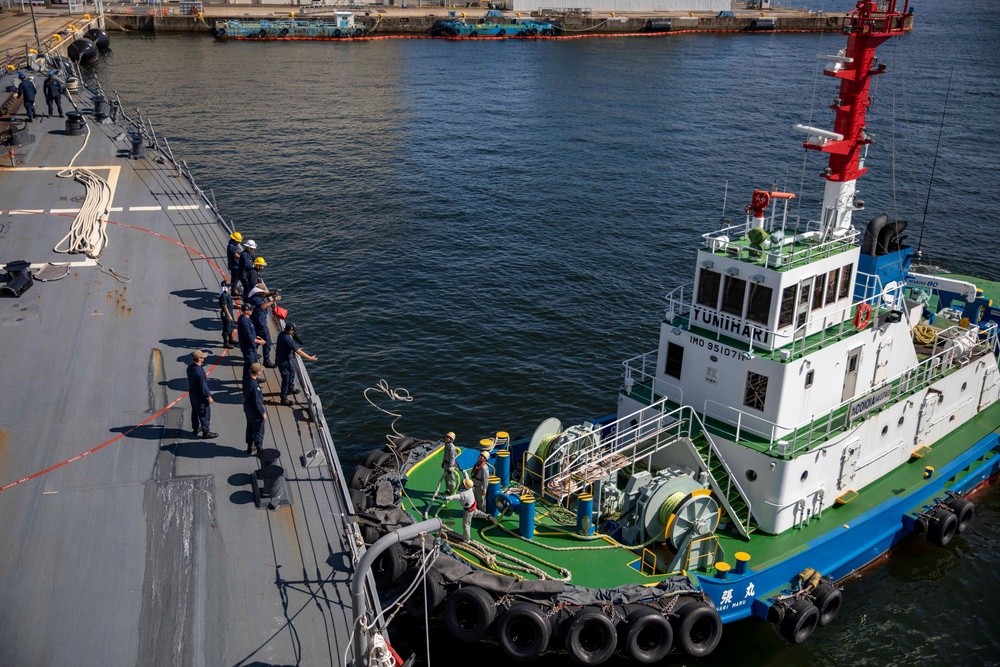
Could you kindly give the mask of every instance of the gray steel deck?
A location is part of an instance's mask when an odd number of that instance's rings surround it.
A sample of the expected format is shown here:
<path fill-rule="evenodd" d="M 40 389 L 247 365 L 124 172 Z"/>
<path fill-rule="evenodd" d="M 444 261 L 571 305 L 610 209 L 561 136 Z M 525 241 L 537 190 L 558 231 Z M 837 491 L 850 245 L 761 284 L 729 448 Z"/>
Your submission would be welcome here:
<path fill-rule="evenodd" d="M 330 441 L 325 423 L 311 421 L 307 392 L 293 408 L 277 405 L 278 373 L 267 369 L 264 393 L 268 408 L 266 446 L 278 448 L 296 503 L 273 512 L 255 507 L 249 484 L 258 460 L 245 456 L 240 354 L 222 351 L 216 300 L 228 233 L 174 165 L 161 159 L 128 160 L 124 126 L 89 122 L 90 136 L 74 166 L 89 168 L 110 181 L 114 189 L 108 247 L 99 262 L 130 280 L 126 284 L 93 266 L 75 266 L 63 281 L 35 284 L 20 298 L 0 298 L 0 569 L 0 665 L 218 665 L 263 664 L 343 665 L 350 630 L 352 553 L 345 539 L 345 504 L 338 466 L 303 469 L 297 457 Z M 82 262 L 86 257 L 53 253 L 52 248 L 68 230 L 85 191 L 81 183 L 55 176 L 84 144 L 84 138 L 65 135 L 63 119 L 42 118 L 31 126 L 36 142 L 16 149 L 16 167 L 0 166 L 0 265 L 20 259 L 36 262 Z M 214 394 L 211 427 L 221 435 L 212 442 L 191 438 L 185 368 L 196 348 L 211 350 L 209 384 Z M 83 89 L 77 99 L 83 110 L 91 106 Z"/>

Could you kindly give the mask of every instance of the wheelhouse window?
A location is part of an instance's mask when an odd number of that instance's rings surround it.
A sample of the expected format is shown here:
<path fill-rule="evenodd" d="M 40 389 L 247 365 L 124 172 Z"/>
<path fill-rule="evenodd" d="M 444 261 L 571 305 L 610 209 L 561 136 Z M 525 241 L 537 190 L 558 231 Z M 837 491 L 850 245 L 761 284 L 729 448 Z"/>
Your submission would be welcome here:
<path fill-rule="evenodd" d="M 840 269 L 834 269 L 829 272 L 828 276 L 826 298 L 826 305 L 829 305 L 833 303 L 837 300 L 838 278 Z"/>
<path fill-rule="evenodd" d="M 842 269 L 841 274 L 840 285 L 838 299 L 843 299 L 848 297 L 852 286 L 851 284 L 851 280 L 853 272 L 853 264 L 848 264 Z"/>
<path fill-rule="evenodd" d="M 721 311 L 738 316 L 742 316 L 744 300 L 746 289 L 746 281 L 732 276 L 726 276 L 724 285 Z"/>
<path fill-rule="evenodd" d="M 717 309 L 718 301 L 719 289 L 721 281 L 721 273 L 703 269 L 700 272 L 700 277 L 697 296 L 697 304 Z"/>
<path fill-rule="evenodd" d="M 815 277 L 813 287 L 813 293 L 812 310 L 816 310 L 822 307 L 824 303 L 825 283 L 826 275 L 822 274 Z"/>
<path fill-rule="evenodd" d="M 750 288 L 750 294 L 746 319 L 755 322 L 767 325 L 771 309 L 771 302 L 773 294 L 773 288 L 761 284 L 753 283 Z"/>
<path fill-rule="evenodd" d="M 767 376 L 748 371 L 745 391 L 744 404 L 746 406 L 760 411 L 764 410 L 766 399 L 768 380 Z"/>
<path fill-rule="evenodd" d="M 668 343 L 664 372 L 667 375 L 675 378 L 680 379 L 683 362 L 684 347 L 673 343 Z"/>
<path fill-rule="evenodd" d="M 794 316 L 794 308 L 796 292 L 796 286 L 785 287 L 782 293 L 782 298 L 779 316 L 778 329 L 783 328 L 792 324 Z"/>

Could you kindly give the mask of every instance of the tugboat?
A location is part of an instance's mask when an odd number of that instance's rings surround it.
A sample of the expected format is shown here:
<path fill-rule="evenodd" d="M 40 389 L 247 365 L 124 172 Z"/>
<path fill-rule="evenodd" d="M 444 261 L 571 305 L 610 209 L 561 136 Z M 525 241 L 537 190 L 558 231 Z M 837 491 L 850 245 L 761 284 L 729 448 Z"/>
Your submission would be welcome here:
<path fill-rule="evenodd" d="M 866 124 L 870 81 L 887 70 L 875 57 L 876 46 L 903 34 L 908 4 L 860 0 L 842 24 L 847 47 L 826 58 L 825 75 L 838 81 L 833 130 L 801 125 L 805 148 L 829 155 L 819 219 L 797 224 L 788 216 L 793 193 L 760 188 L 749 197 L 743 221 L 702 235 L 692 283 L 670 291 L 656 349 L 626 361 L 615 415 L 576 425 L 549 418 L 521 442 L 502 431 L 460 451 L 454 469 L 446 457 L 452 445 L 395 434 L 355 469 L 349 484 L 368 543 L 397 526 L 436 516 L 448 529 L 435 543 L 395 544 L 375 561 L 376 582 L 386 591 L 401 590 L 400 605 L 417 618 L 439 611 L 456 640 L 472 643 L 492 634 L 506 655 L 517 660 L 537 659 L 549 646 L 565 649 L 578 664 L 600 665 L 618 651 L 640 664 L 656 664 L 675 649 L 695 658 L 709 654 L 722 641 L 723 625 L 753 616 L 773 623 L 788 642 L 799 643 L 835 620 L 843 599 L 842 580 L 914 534 L 940 547 L 968 529 L 976 511 L 969 496 L 1000 473 L 999 309 L 991 306 L 1000 284 L 972 277 L 915 272 L 904 234 L 908 223 L 878 214 L 856 227 L 864 208 L 855 191 L 873 137 Z M 455 498 L 468 484 L 476 496 Z"/>
<path fill-rule="evenodd" d="M 512 17 L 504 15 L 502 11 L 495 9 L 489 9 L 480 21 L 469 23 L 464 11 L 460 19 L 438 21 L 432 29 L 432 34 L 436 36 L 455 37 L 515 37 L 526 38 L 555 35 L 558 27 L 553 23 L 522 19 L 519 13 Z"/>
<path fill-rule="evenodd" d="M 220 40 L 241 40 L 264 41 L 299 39 L 312 40 L 332 40 L 367 37 L 369 29 L 365 23 L 356 21 L 354 13 L 349 11 L 335 11 L 335 21 L 285 19 L 273 20 L 252 20 L 230 19 L 217 21 L 211 32 L 213 36 Z"/>

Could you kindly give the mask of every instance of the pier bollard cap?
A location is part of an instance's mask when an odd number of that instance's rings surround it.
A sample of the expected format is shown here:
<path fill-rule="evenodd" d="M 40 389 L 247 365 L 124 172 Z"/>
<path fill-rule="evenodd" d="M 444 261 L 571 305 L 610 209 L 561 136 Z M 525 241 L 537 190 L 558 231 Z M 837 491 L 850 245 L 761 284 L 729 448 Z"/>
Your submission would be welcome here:
<path fill-rule="evenodd" d="M 251 364 L 250 369 L 250 373 L 252 374 L 261 372 L 263 370 L 263 366 L 259 363 L 254 362 L 256 363 Z"/>
<path fill-rule="evenodd" d="M 256 249 L 257 245 L 255 241 L 253 239 L 249 239 L 245 244 L 246 247 L 252 249 Z"/>
<path fill-rule="evenodd" d="M 231 239 L 237 242 L 242 242 L 243 237 L 241 233 L 237 231 L 234 231 L 230 236 Z"/>
<path fill-rule="evenodd" d="M 208 357 L 207 353 L 201 350 L 197 350 L 192 353 L 193 358 L 197 360 L 202 360 Z"/>

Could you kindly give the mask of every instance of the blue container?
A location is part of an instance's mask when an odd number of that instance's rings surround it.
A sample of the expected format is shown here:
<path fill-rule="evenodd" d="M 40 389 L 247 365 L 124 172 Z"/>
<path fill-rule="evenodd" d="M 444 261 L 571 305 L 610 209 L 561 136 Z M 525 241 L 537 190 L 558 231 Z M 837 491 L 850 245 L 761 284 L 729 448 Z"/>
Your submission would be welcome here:
<path fill-rule="evenodd" d="M 501 487 L 499 477 L 495 476 L 490 476 L 488 479 L 488 484 L 486 498 L 486 512 L 492 516 L 498 516 L 499 512 L 497 508 L 496 500 L 500 492 Z"/>
<path fill-rule="evenodd" d="M 520 497 L 519 520 L 519 535 L 527 539 L 533 539 L 534 535 L 535 521 L 535 510 L 534 512 L 535 500 L 531 494 L 524 494 Z"/>
<path fill-rule="evenodd" d="M 500 480 L 500 487 L 505 489 L 510 487 L 510 450 L 501 450 L 496 453 L 495 470 L 496 475 Z"/>
<path fill-rule="evenodd" d="M 595 530 L 592 522 L 593 506 L 593 496 L 589 493 L 582 493 L 577 498 L 577 534 L 588 536 L 592 534 Z"/>

